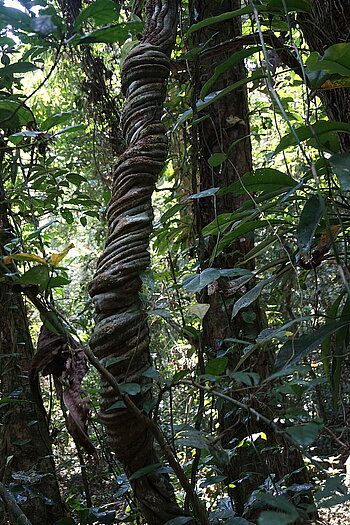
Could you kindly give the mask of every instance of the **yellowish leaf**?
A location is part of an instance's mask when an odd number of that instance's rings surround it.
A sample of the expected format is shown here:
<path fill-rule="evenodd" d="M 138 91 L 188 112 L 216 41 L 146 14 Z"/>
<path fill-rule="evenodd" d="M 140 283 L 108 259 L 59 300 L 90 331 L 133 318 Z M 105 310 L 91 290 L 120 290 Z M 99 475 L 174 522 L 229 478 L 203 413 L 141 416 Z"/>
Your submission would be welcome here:
<path fill-rule="evenodd" d="M 52 265 L 55 266 L 66 256 L 70 249 L 74 248 L 76 246 L 72 243 L 71 243 L 65 247 L 62 251 L 63 252 L 56 253 L 52 253 L 50 256 L 50 260 Z"/>
<path fill-rule="evenodd" d="M 47 261 L 38 255 L 26 253 L 18 253 L 20 254 L 9 255 L 11 256 L 6 256 L 3 258 L 4 264 L 9 264 L 14 260 L 18 260 L 31 261 L 38 262 L 41 264 L 47 264 Z"/>

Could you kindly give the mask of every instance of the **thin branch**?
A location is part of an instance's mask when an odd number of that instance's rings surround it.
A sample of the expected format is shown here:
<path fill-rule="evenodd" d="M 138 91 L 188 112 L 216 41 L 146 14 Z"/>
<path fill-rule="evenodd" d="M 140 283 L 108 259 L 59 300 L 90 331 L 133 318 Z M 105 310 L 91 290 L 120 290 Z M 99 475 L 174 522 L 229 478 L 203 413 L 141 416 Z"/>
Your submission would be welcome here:
<path fill-rule="evenodd" d="M 4 484 L 0 482 L 0 498 L 2 499 L 8 510 L 18 525 L 32 525 L 21 509 L 18 505 L 14 497 L 13 496 L 4 485 Z"/>

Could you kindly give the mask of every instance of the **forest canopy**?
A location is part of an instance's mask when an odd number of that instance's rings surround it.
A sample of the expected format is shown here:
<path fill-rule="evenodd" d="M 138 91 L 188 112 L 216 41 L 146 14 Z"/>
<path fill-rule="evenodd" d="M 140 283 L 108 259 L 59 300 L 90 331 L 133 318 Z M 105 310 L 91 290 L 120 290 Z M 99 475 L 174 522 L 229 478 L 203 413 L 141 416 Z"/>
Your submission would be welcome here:
<path fill-rule="evenodd" d="M 58 525 L 127 523 L 157 525 L 229 525 L 350 524 L 349 394 L 350 276 L 347 258 L 350 216 L 350 0 L 12 0 L 0 4 L 0 524 Z"/>

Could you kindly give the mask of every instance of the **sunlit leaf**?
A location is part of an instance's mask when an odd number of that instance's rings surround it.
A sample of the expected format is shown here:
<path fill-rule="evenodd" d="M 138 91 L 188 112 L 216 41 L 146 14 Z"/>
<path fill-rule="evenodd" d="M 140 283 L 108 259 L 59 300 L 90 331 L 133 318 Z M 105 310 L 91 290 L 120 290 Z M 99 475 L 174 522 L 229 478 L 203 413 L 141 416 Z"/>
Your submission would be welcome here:
<path fill-rule="evenodd" d="M 51 263 L 53 266 L 57 266 L 60 261 L 66 256 L 71 249 L 75 247 L 76 246 L 72 243 L 71 243 L 65 247 L 62 251 L 62 252 L 57 253 L 53 253 L 50 255 L 50 259 Z"/>

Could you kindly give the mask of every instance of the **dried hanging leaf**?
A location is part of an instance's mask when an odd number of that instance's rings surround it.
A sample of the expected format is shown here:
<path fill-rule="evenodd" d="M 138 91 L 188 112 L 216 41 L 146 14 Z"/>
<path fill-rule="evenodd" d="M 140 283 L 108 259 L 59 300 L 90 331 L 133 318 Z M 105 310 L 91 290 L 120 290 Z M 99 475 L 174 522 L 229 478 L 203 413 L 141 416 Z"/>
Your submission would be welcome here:
<path fill-rule="evenodd" d="M 69 413 L 66 420 L 67 428 L 77 445 L 84 447 L 87 452 L 92 455 L 96 452 L 89 439 L 87 431 L 87 425 L 89 413 L 88 405 L 90 397 L 82 387 L 81 382 L 88 369 L 84 352 L 81 346 L 75 342 L 70 345 L 65 337 L 55 334 L 43 326 L 41 329 L 37 346 L 38 350 L 32 361 L 29 377 L 30 385 L 34 396 L 37 401 L 41 399 L 39 392 L 39 371 L 44 375 L 53 374 L 57 396 L 63 401 Z"/>
<path fill-rule="evenodd" d="M 71 243 L 65 247 L 62 251 L 63 252 L 56 253 L 52 253 L 50 256 L 50 260 L 52 265 L 55 266 L 66 256 L 71 249 L 75 247 L 76 246 L 72 243 Z"/>

